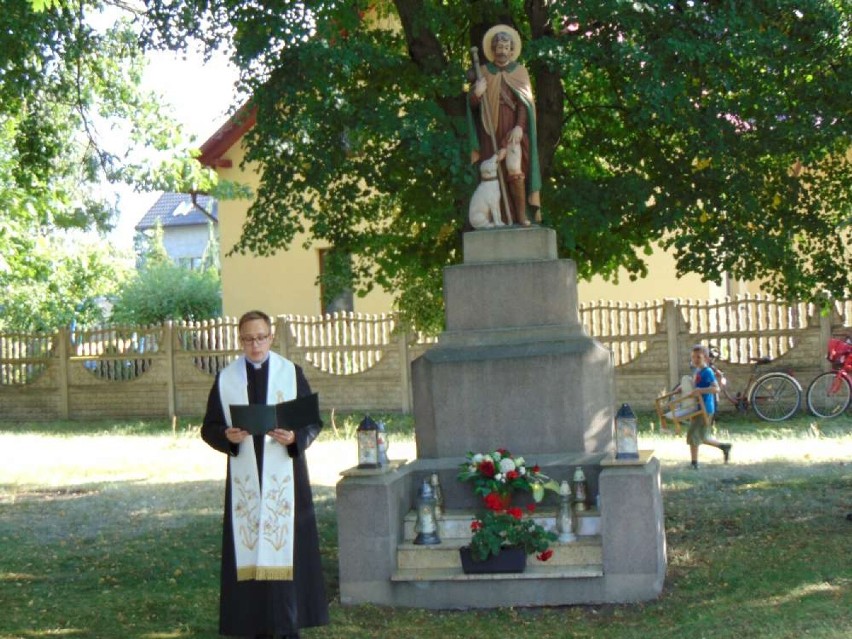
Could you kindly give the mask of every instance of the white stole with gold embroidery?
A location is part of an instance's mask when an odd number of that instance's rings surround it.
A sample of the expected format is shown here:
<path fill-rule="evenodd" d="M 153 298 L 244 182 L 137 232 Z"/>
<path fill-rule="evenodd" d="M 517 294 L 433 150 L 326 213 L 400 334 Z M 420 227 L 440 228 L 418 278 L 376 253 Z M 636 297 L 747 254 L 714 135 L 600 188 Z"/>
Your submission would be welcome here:
<path fill-rule="evenodd" d="M 246 438 L 239 446 L 238 455 L 229 457 L 231 490 L 231 513 L 238 581 L 251 580 L 293 580 L 294 506 L 294 485 L 293 464 L 286 448 L 265 435 L 264 444 L 262 481 L 258 474 L 253 437 Z M 219 378 L 219 391 L 226 422 L 231 427 L 230 404 L 248 404 L 246 364 L 245 356 L 241 356 L 222 371 Z M 274 353 L 270 353 L 267 393 L 267 403 L 272 405 L 296 398 L 297 388 L 295 367 L 292 362 Z"/>

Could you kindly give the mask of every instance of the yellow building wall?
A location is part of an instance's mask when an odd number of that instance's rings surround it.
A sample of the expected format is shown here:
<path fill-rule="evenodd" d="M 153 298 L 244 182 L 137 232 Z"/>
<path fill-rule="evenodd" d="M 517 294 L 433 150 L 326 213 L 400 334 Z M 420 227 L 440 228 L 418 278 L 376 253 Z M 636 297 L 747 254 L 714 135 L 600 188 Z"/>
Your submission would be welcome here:
<path fill-rule="evenodd" d="M 578 282 L 578 297 L 580 302 L 590 302 L 600 300 L 639 302 L 669 298 L 696 299 L 719 299 L 730 293 L 745 292 L 739 291 L 736 285 L 725 282 L 718 286 L 710 282 L 702 282 L 698 274 L 688 274 L 682 277 L 676 277 L 675 259 L 672 254 L 658 247 L 651 256 L 643 256 L 648 266 L 648 276 L 632 282 L 624 269 L 619 272 L 619 282 L 606 281 L 601 276 L 596 276 L 587 281 L 582 280 Z"/>
<path fill-rule="evenodd" d="M 227 255 L 241 235 L 251 200 L 220 200 L 219 205 L 219 230 L 222 272 L 223 313 L 227 316 L 238 316 L 249 310 L 259 309 L 271 314 L 319 315 L 322 311 L 320 289 L 316 283 L 320 268 L 320 249 L 330 248 L 328 244 L 315 243 L 307 250 L 302 248 L 307 236 L 298 234 L 289 249 L 268 257 L 250 255 Z M 255 171 L 243 171 L 240 166 L 244 156 L 244 149 L 241 144 L 235 144 L 224 157 L 232 161 L 232 168 L 217 168 L 220 178 L 249 185 L 255 193 L 259 184 L 259 174 Z M 358 313 L 379 313 L 391 311 L 393 297 L 378 287 L 363 298 L 353 297 L 354 311 Z"/>

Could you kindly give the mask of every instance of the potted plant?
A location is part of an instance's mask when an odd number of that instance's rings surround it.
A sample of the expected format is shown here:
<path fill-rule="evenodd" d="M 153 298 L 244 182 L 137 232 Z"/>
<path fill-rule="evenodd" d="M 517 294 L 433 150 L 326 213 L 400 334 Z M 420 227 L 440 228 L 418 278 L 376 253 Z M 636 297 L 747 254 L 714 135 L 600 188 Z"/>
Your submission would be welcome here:
<path fill-rule="evenodd" d="M 519 507 L 488 509 L 484 515 L 474 520 L 471 524 L 472 537 L 469 545 L 461 548 L 460 553 L 463 571 L 467 573 L 500 572 L 521 572 L 525 569 L 527 555 L 534 554 L 539 561 L 546 561 L 554 554 L 548 545 L 557 538 L 556 534 L 546 529 L 531 518 L 535 508 L 535 504 L 528 504 L 526 514 Z"/>
<path fill-rule="evenodd" d="M 499 499 L 503 508 L 508 507 L 513 493 L 518 491 L 531 492 L 535 502 L 541 502 L 546 489 L 558 491 L 558 484 L 542 473 L 537 465 L 529 466 L 522 456 L 514 457 L 510 451 L 503 448 L 488 453 L 467 452 L 466 461 L 460 465 L 457 477 L 460 481 L 469 481 L 473 483 L 475 493 L 486 499 L 486 506 L 493 511 Z"/>

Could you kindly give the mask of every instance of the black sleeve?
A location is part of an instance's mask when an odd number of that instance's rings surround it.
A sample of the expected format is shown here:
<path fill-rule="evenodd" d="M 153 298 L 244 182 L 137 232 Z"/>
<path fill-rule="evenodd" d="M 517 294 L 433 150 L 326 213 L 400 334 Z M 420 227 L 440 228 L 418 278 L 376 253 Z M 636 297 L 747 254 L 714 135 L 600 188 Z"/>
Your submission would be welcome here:
<path fill-rule="evenodd" d="M 228 440 L 225 435 L 225 431 L 228 427 L 222 407 L 218 386 L 219 377 L 217 373 L 216 379 L 209 393 L 206 410 L 201 429 L 201 435 L 203 440 L 214 449 L 226 454 L 233 455 L 237 454 L 239 447 Z"/>

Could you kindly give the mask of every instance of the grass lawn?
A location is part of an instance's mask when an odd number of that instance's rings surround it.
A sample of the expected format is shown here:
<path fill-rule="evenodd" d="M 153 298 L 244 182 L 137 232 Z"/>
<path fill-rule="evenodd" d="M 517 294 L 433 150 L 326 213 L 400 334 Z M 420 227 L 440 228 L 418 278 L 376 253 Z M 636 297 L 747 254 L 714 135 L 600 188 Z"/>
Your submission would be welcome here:
<path fill-rule="evenodd" d="M 662 462 L 668 561 L 667 583 L 660 599 L 643 604 L 437 612 L 339 605 L 334 485 L 341 470 L 354 464 L 356 456 L 352 432 L 359 416 L 340 416 L 309 452 L 333 624 L 302 633 L 305 639 L 356 637 L 477 638 L 649 637 L 759 639 L 852 637 L 852 526 L 845 516 L 852 511 L 852 415 L 821 423 L 804 416 L 778 426 L 728 414 L 720 418 L 719 435 L 734 442 L 731 465 L 724 466 L 718 450 L 702 448 L 701 471 L 688 470 L 688 450 L 682 438 L 653 430 L 651 416 L 642 415 L 641 448 L 653 448 Z M 0 475 L 0 639 L 55 637 L 103 639 L 217 638 L 218 572 L 225 460 L 199 440 L 197 420 L 187 420 L 174 429 L 166 422 L 0 424 L 0 442 L 5 453 Z M 410 419 L 388 415 L 391 458 L 414 458 Z"/>

